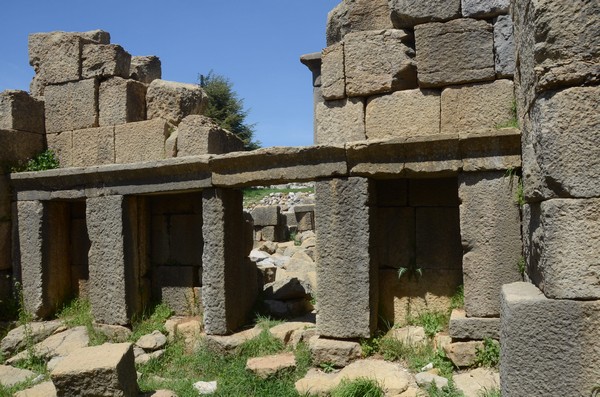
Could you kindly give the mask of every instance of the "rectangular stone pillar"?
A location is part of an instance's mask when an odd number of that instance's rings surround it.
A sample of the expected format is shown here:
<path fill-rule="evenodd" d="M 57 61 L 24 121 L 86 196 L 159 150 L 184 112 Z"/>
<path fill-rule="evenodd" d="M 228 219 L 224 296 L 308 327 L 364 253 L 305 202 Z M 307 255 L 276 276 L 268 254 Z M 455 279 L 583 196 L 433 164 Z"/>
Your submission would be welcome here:
<path fill-rule="evenodd" d="M 258 293 L 257 272 L 255 265 L 250 262 L 247 257 L 251 248 L 245 240 L 244 229 L 245 221 L 242 209 L 242 191 L 226 189 L 208 189 L 203 191 L 203 201 L 202 205 L 203 221 L 202 231 L 204 243 L 202 259 L 203 265 L 202 284 L 202 301 L 204 305 L 204 320 L 206 333 L 210 335 L 223 335 L 233 332 L 248 321 Z"/>
<path fill-rule="evenodd" d="M 519 206 L 516 202 L 515 195 L 517 184 L 517 178 L 506 177 L 504 171 L 463 173 L 459 175 L 460 224 L 463 248 L 463 273 L 466 317 L 498 317 L 500 313 L 500 289 L 503 284 L 523 280 L 518 270 L 518 263 L 522 253 Z"/>
<path fill-rule="evenodd" d="M 317 296 L 319 311 L 317 318 L 318 333 L 322 336 L 336 338 L 347 338 L 370 337 L 377 325 L 378 293 L 378 271 L 376 262 L 371 255 L 373 248 L 371 243 L 373 190 L 372 182 L 365 178 L 352 177 L 320 181 L 315 183 L 316 205 L 317 269 L 318 285 Z"/>
<path fill-rule="evenodd" d="M 89 253 L 89 296 L 93 315 L 96 321 L 108 324 L 128 324 L 132 316 L 141 310 L 142 302 L 140 290 L 140 255 L 138 251 L 140 237 L 138 225 L 137 198 L 116 195 L 91 198 L 87 199 L 86 212 L 86 218 L 91 245 Z"/>
<path fill-rule="evenodd" d="M 500 377 L 503 397 L 544 396 L 597 396 L 600 376 L 600 301 L 553 300 L 546 298 L 542 292 L 532 284 L 521 282 L 503 285 L 502 292 Z"/>
<path fill-rule="evenodd" d="M 26 309 L 36 317 L 43 318 L 51 315 L 64 304 L 71 294 L 69 246 L 69 220 L 68 203 L 62 202 L 20 201 L 17 205 L 20 269 L 23 294 Z"/>

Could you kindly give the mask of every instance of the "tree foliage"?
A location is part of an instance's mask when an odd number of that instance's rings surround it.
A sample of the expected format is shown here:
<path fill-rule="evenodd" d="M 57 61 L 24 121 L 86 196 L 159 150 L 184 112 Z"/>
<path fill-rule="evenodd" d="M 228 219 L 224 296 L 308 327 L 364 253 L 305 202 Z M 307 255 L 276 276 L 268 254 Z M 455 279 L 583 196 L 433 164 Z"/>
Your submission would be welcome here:
<path fill-rule="evenodd" d="M 239 98 L 237 94 L 233 89 L 233 85 L 230 80 L 223 76 L 210 71 L 207 75 L 199 75 L 200 85 L 208 95 L 209 100 L 205 115 L 213 119 L 223 128 L 231 132 L 243 140 L 244 144 L 246 150 L 253 150 L 260 147 L 260 142 L 253 139 L 255 130 L 253 124 L 246 123 L 246 118 L 249 112 L 243 108 L 243 100 Z"/>

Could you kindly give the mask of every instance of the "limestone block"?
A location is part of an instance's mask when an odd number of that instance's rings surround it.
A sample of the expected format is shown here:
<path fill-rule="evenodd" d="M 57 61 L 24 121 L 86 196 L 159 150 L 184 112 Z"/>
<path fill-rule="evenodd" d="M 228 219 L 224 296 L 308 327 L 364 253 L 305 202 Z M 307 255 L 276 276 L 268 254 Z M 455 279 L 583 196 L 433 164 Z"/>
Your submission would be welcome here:
<path fill-rule="evenodd" d="M 462 6 L 462 14 L 464 17 L 475 18 L 489 18 L 501 14 L 508 14 L 510 5 L 510 0 L 461 0 Z"/>
<path fill-rule="evenodd" d="M 459 203 L 458 194 L 458 183 L 456 178 L 429 178 L 425 179 L 408 179 L 408 205 L 412 207 L 458 207 Z"/>
<path fill-rule="evenodd" d="M 110 396 L 133 397 L 138 395 L 137 381 L 132 343 L 121 343 L 119 344 L 105 344 L 98 346 L 83 348 L 72 353 L 59 362 L 50 374 L 57 391 L 57 396 Z"/>
<path fill-rule="evenodd" d="M 0 130 L 15 130 L 31 132 L 41 134 L 45 134 L 44 113 L 44 101 L 31 97 L 26 91 L 8 90 L 0 93 Z"/>
<path fill-rule="evenodd" d="M 192 115 L 184 118 L 177 128 L 177 157 L 210 154 L 221 154 L 236 151 L 241 151 L 245 148 L 243 141 L 228 131 L 221 128 L 211 119 L 204 116 Z"/>
<path fill-rule="evenodd" d="M 515 49 L 512 18 L 508 15 L 502 15 L 497 17 L 494 24 L 494 48 L 495 60 L 496 76 L 499 78 L 512 78 L 514 74 L 515 64 Z"/>
<path fill-rule="evenodd" d="M 281 206 L 257 206 L 252 210 L 251 214 L 254 221 L 254 226 L 270 226 L 279 225 L 281 222 L 280 216 Z"/>
<path fill-rule="evenodd" d="M 483 349 L 484 345 L 482 341 L 467 341 L 465 342 L 456 342 L 446 345 L 443 349 L 446 355 L 453 363 L 457 367 L 469 367 L 475 365 L 477 350 Z"/>
<path fill-rule="evenodd" d="M 4 388 L 8 388 L 20 383 L 30 380 L 36 377 L 36 374 L 30 370 L 17 368 L 11 366 L 5 365 L 0 365 L 0 385 Z"/>
<path fill-rule="evenodd" d="M 387 0 L 345 0 L 328 13 L 326 32 L 327 45 L 330 46 L 342 40 L 346 34 L 354 32 L 373 30 L 388 29 L 393 28 L 390 16 L 390 10 Z"/>
<path fill-rule="evenodd" d="M 389 0 L 392 20 L 396 28 L 412 28 L 416 25 L 431 22 L 438 22 L 445 21 L 459 17 L 461 4 L 460 0 L 434 1 L 423 2 L 418 0 Z"/>
<path fill-rule="evenodd" d="M 348 98 L 342 100 L 321 102 L 316 105 L 315 115 L 317 124 L 316 137 L 316 144 L 325 145 L 342 144 L 347 142 L 365 140 L 365 125 L 364 121 L 365 109 L 364 100 L 360 98 Z"/>
<path fill-rule="evenodd" d="M 101 83 L 99 89 L 99 126 L 107 126 L 135 122 L 145 120 L 146 112 L 146 86 L 142 83 L 137 82 L 133 80 L 128 80 L 117 77 L 113 77 Z"/>
<path fill-rule="evenodd" d="M 371 211 L 373 187 L 367 178 L 341 178 L 315 182 L 317 243 L 317 266 L 319 310 L 317 325 L 319 334 L 326 337 L 343 338 L 369 337 L 377 326 L 377 304 L 378 294 L 377 263 L 371 256 Z M 348 307 L 348 302 L 354 303 Z"/>
<path fill-rule="evenodd" d="M 76 167 L 87 167 L 97 165 L 110 164 L 115 162 L 115 136 L 113 127 L 100 127 L 73 131 L 72 136 L 73 142 L 72 159 L 70 165 Z"/>
<path fill-rule="evenodd" d="M 161 63 L 160 59 L 156 56 L 132 56 L 130 66 L 130 78 L 143 83 L 148 84 L 157 79 L 161 79 L 162 74 Z"/>
<path fill-rule="evenodd" d="M 453 310 L 450 318 L 449 329 L 450 336 L 454 339 L 463 339 L 482 340 L 486 338 L 492 338 L 498 340 L 500 331 L 500 319 L 493 317 L 488 318 L 474 317 L 467 317 L 464 310 L 455 309 Z"/>
<path fill-rule="evenodd" d="M 243 230 L 240 226 L 244 219 L 242 211 L 242 195 L 239 190 L 223 189 L 205 189 L 203 193 L 203 237 L 204 245 L 202 261 L 203 268 L 202 285 L 202 301 L 204 305 L 204 316 L 205 330 L 208 335 L 225 335 L 235 330 L 246 322 L 251 313 L 258 291 L 257 273 L 256 268 L 243 259 L 249 254 L 244 249 L 244 239 Z"/>
<path fill-rule="evenodd" d="M 51 381 L 47 381 L 22 391 L 15 393 L 14 397 L 56 397 L 56 389 L 54 385 Z"/>
<path fill-rule="evenodd" d="M 0 154 L 0 165 L 10 167 L 23 164 L 27 160 L 44 151 L 45 147 L 45 136 L 40 134 L 14 130 L 6 130 L 0 129 L 0 148 L 2 148 Z"/>
<path fill-rule="evenodd" d="M 529 206 L 525 211 L 525 251 L 528 262 L 528 273 L 533 282 L 542 290 L 547 297 L 554 299 L 600 299 L 600 264 L 599 255 L 600 223 L 598 219 L 600 208 L 600 199 L 594 199 L 553 199 Z"/>
<path fill-rule="evenodd" d="M 485 21 L 463 18 L 444 23 L 428 23 L 416 26 L 415 31 L 419 87 L 437 87 L 441 86 L 491 80 L 495 79 L 495 65 L 493 47 L 493 32 L 492 25 Z"/>
<path fill-rule="evenodd" d="M 600 193 L 600 186 L 597 182 L 597 178 L 600 173 L 600 87 L 576 87 L 556 92 L 551 92 L 541 95 L 531 110 L 531 121 L 523 126 L 524 153 L 523 170 L 525 197 L 529 200 L 537 200 L 541 198 L 564 197 L 598 197 Z"/>
<path fill-rule="evenodd" d="M 346 92 L 348 96 L 366 96 L 417 87 L 416 70 L 414 59 L 415 51 L 408 45 L 413 37 L 410 32 L 403 30 L 390 29 L 384 30 L 351 33 L 346 36 L 344 44 L 346 84 Z"/>
<path fill-rule="evenodd" d="M 70 131 L 60 133 L 48 134 L 46 136 L 48 149 L 52 150 L 59 162 L 61 168 L 64 168 L 73 166 L 73 160 L 74 156 L 73 149 L 73 133 Z"/>
<path fill-rule="evenodd" d="M 76 82 L 72 82 L 59 85 L 51 85 L 46 87 L 44 94 L 45 99 L 46 131 L 49 133 L 53 133 L 98 126 L 98 81 L 95 79 L 88 79 Z"/>
<path fill-rule="evenodd" d="M 314 337 L 309 340 L 309 347 L 314 365 L 317 365 L 325 363 L 329 363 L 337 367 L 345 367 L 354 361 L 361 358 L 361 347 L 357 342 L 328 339 L 321 337 Z"/>
<path fill-rule="evenodd" d="M 497 80 L 491 83 L 472 84 L 447 88 L 442 91 L 441 98 L 441 133 L 448 133 L 481 132 L 495 129 L 499 126 L 511 121 L 515 116 L 512 111 L 514 98 L 513 89 L 513 84 L 511 80 Z"/>
<path fill-rule="evenodd" d="M 502 389 L 502 396 L 510 397 L 525 396 L 565 396 L 569 395 L 594 396 L 600 374 L 600 301 L 551 300 L 547 298 L 532 284 L 521 282 L 505 285 L 502 289 L 500 384 Z"/>
<path fill-rule="evenodd" d="M 325 100 L 330 100 L 343 99 L 345 96 L 345 84 L 344 47 L 344 42 L 340 43 L 337 43 L 324 49 L 322 53 L 321 79 L 322 83 L 321 89 L 322 95 Z"/>
<path fill-rule="evenodd" d="M 146 97 L 147 105 L 147 115 L 148 119 L 163 118 L 175 124 L 177 124 L 186 117 L 190 115 L 202 113 L 207 104 L 208 98 L 206 94 L 198 85 L 179 83 L 157 79 L 151 82 L 148 88 Z"/>
<path fill-rule="evenodd" d="M 165 150 L 165 141 L 174 130 L 174 126 L 163 119 L 158 118 L 151 120 L 125 124 L 115 126 L 115 163 L 128 163 L 162 159 L 166 157 Z"/>
<path fill-rule="evenodd" d="M 516 2 L 512 10 L 514 25 L 517 60 L 520 69 L 515 77 L 519 90 L 519 107 L 526 111 L 538 93 L 545 90 L 585 84 L 594 85 L 600 81 L 600 39 L 599 28 L 600 3 L 593 0 L 586 0 L 578 2 L 558 2 L 550 0 L 528 0 Z"/>
<path fill-rule="evenodd" d="M 300 206 L 294 206 L 294 216 L 298 232 L 302 232 L 315 229 L 314 213 L 315 207 L 314 205 L 302 205 Z"/>
<path fill-rule="evenodd" d="M 517 181 L 505 176 L 502 171 L 476 173 L 463 173 L 459 175 L 460 219 L 460 231 L 462 236 L 465 309 L 468 317 L 497 317 L 500 312 L 500 289 L 503 284 L 521 280 L 517 265 L 521 256 L 520 211 L 514 200 Z"/>
<path fill-rule="evenodd" d="M 39 85 L 43 87 L 49 84 L 58 84 L 66 82 L 79 80 L 81 77 L 81 54 L 83 46 L 86 40 L 81 37 L 74 34 L 63 32 L 53 32 L 49 33 L 42 33 L 30 34 L 28 39 L 29 57 L 29 63 L 35 70 Z M 45 91 L 41 89 L 41 95 Z"/>
<path fill-rule="evenodd" d="M 366 113 L 366 134 L 368 139 L 385 139 L 409 136 L 417 136 L 435 134 L 440 133 L 440 91 L 415 89 L 400 91 L 387 95 L 369 98 L 367 102 Z"/>
<path fill-rule="evenodd" d="M 97 77 L 104 78 L 115 76 L 119 76 L 125 78 L 129 77 L 129 72 L 131 60 L 131 55 L 123 49 L 120 45 L 112 44 L 85 44 L 82 50 L 82 79 Z"/>

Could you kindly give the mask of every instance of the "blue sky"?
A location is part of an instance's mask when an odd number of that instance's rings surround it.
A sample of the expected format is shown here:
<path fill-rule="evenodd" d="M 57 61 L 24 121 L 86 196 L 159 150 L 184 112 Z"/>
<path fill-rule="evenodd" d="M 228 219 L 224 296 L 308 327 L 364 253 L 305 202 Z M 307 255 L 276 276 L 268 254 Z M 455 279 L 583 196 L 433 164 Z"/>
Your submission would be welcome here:
<path fill-rule="evenodd" d="M 133 55 L 158 55 L 162 62 L 163 79 L 195 83 L 199 74 L 212 70 L 229 78 L 249 111 L 249 122 L 256 123 L 256 137 L 266 146 L 287 146 L 310 145 L 313 139 L 313 117 L 311 75 L 307 68 L 299 62 L 300 55 L 321 50 L 325 45 L 325 27 L 327 14 L 340 0 L 196 0 L 148 1 L 108 0 L 96 2 L 77 0 L 13 0 L 4 2 L 0 16 L 0 91 L 7 89 L 20 89 L 27 90 L 34 70 L 28 64 L 27 37 L 29 33 L 59 30 L 68 31 L 82 31 L 101 29 L 111 32 L 111 41 L 121 45 Z"/>

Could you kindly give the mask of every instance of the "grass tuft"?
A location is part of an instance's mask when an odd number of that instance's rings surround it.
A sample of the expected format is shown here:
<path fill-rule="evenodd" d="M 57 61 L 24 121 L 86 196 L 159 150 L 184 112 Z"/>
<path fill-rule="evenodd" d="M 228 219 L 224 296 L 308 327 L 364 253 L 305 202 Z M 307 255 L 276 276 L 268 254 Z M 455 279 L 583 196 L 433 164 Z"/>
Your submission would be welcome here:
<path fill-rule="evenodd" d="M 454 368 L 452 363 L 446 356 L 442 350 L 436 350 L 431 343 L 414 345 L 408 345 L 394 338 L 385 338 L 381 339 L 379 352 L 383 356 L 385 360 L 392 361 L 405 361 L 408 367 L 415 372 L 420 372 L 421 368 L 430 363 L 433 363 L 434 367 L 440 371 L 440 375 L 450 379 Z"/>
<path fill-rule="evenodd" d="M 130 341 L 135 342 L 142 336 L 149 334 L 156 330 L 166 334 L 166 330 L 164 327 L 166 320 L 172 315 L 172 311 L 165 303 L 160 303 L 146 312 L 139 318 L 135 318 L 132 322 L 132 334 L 130 337 Z"/>
<path fill-rule="evenodd" d="M 448 327 L 449 319 L 449 314 L 437 311 L 426 311 L 419 313 L 416 317 L 412 317 L 407 318 L 408 325 L 420 326 L 424 328 L 426 334 L 429 338 L 433 338 L 437 333 L 442 331 Z"/>
<path fill-rule="evenodd" d="M 380 384 L 375 380 L 367 378 L 358 378 L 352 381 L 344 380 L 331 392 L 331 397 L 384 397 L 384 392 Z"/>
<path fill-rule="evenodd" d="M 480 367 L 494 368 L 498 368 L 500 360 L 500 346 L 498 342 L 490 338 L 484 338 L 484 345 L 482 349 L 477 348 L 476 353 L 476 359 L 475 364 Z"/>
<path fill-rule="evenodd" d="M 459 390 L 456 387 L 452 381 L 450 381 L 448 386 L 439 388 L 433 383 L 427 388 L 427 392 L 429 397 L 464 397 L 464 394 Z"/>
<path fill-rule="evenodd" d="M 96 346 L 107 342 L 108 338 L 103 333 L 96 331 L 93 325 L 94 320 L 91 311 L 91 306 L 88 300 L 80 298 L 76 298 L 62 308 L 57 317 L 68 327 L 86 326 L 90 341 L 90 346 Z"/>

